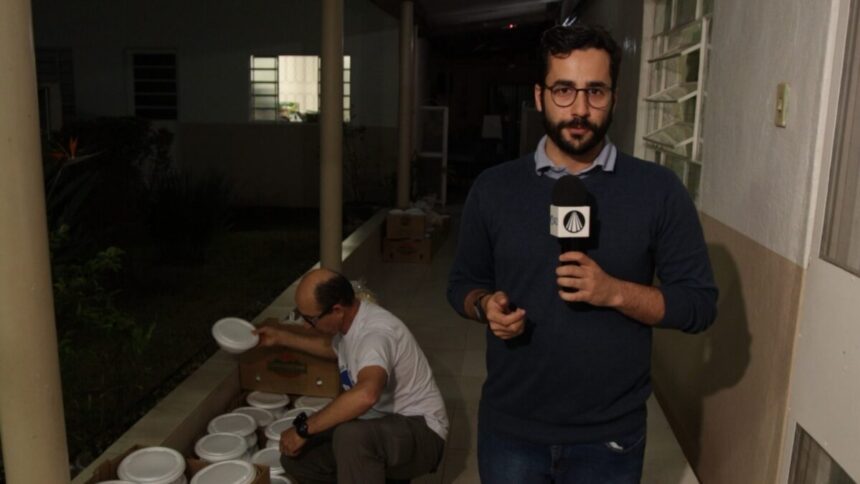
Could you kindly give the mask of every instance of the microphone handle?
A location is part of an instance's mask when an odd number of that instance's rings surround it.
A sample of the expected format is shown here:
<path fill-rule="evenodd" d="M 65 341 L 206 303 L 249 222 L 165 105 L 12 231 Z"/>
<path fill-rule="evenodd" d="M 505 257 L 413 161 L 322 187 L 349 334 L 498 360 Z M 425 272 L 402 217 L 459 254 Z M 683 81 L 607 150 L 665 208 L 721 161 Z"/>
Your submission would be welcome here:
<path fill-rule="evenodd" d="M 568 238 L 559 238 L 560 249 L 562 254 L 563 253 L 574 251 L 584 251 L 584 239 Z M 574 288 L 561 287 L 561 290 L 568 293 L 573 293 L 578 292 L 578 289 Z M 571 264 L 578 265 L 578 263 L 570 261 L 562 262 L 559 265 L 569 265 Z"/>

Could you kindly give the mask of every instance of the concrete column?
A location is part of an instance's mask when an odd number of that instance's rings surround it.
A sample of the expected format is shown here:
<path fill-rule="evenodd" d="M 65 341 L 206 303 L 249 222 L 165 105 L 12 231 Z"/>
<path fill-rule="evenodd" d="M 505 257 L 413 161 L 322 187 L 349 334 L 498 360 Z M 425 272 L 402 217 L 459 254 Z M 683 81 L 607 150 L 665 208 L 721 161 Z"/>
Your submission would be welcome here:
<path fill-rule="evenodd" d="M 40 146 L 36 80 L 30 0 L 5 0 L 0 3 L 0 97 L 3 107 L 0 111 L 0 165 L 3 173 L 0 177 L 0 430 L 6 479 L 9 484 L 69 483 L 69 471 L 52 292 Z"/>
<path fill-rule="evenodd" d="M 343 0 L 322 0 L 321 77 L 320 148 L 320 260 L 323 267 L 337 271 L 341 270 L 342 256 L 342 238 L 343 169 L 342 160 L 343 116 Z"/>
<path fill-rule="evenodd" d="M 412 0 L 401 1 L 400 52 L 399 129 L 399 144 L 397 174 L 397 208 L 408 208 L 410 199 L 410 168 L 412 156 L 412 131 L 414 88 L 413 70 L 414 48 L 414 5 Z"/>

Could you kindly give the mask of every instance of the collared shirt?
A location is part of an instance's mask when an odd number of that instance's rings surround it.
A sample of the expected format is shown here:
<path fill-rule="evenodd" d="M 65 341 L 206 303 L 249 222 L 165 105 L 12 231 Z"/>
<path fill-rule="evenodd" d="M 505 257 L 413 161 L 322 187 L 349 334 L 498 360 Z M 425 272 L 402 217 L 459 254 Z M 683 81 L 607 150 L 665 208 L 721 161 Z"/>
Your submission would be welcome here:
<path fill-rule="evenodd" d="M 535 165 L 536 173 L 540 176 L 547 176 L 553 179 L 558 179 L 567 174 L 571 174 L 582 178 L 586 177 L 599 166 L 603 171 L 613 172 L 617 156 L 617 149 L 607 135 L 605 145 L 591 165 L 584 169 L 574 173 L 569 171 L 564 167 L 556 165 L 546 154 L 546 147 L 547 135 L 543 136 L 538 144 L 535 154 Z"/>

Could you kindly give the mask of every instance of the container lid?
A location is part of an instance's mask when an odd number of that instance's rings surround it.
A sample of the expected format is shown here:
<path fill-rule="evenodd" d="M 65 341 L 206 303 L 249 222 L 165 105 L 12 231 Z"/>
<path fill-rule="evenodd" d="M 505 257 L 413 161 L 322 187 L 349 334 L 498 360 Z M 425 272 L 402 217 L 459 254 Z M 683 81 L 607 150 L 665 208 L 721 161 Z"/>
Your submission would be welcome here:
<path fill-rule="evenodd" d="M 295 484 L 295 483 L 284 475 L 270 475 L 270 484 Z"/>
<path fill-rule="evenodd" d="M 231 433 L 246 437 L 254 432 L 257 427 L 256 421 L 251 416 L 240 413 L 227 413 L 214 418 L 209 424 L 206 430 L 210 433 Z"/>
<path fill-rule="evenodd" d="M 270 470 L 270 474 L 275 475 L 280 475 L 284 473 L 284 469 L 281 465 L 280 460 L 281 455 L 279 449 L 275 448 L 265 448 L 255 453 L 252 458 L 252 463 L 267 466 Z"/>
<path fill-rule="evenodd" d="M 215 323 L 212 328 L 212 335 L 221 348 L 230 353 L 234 354 L 243 352 L 256 346 L 259 341 L 259 336 L 252 333 L 255 328 L 252 324 L 242 319 L 233 317 L 228 317 L 220 320 Z"/>
<path fill-rule="evenodd" d="M 289 397 L 285 394 L 279 394 L 256 391 L 250 393 L 246 399 L 249 405 L 270 410 L 277 410 L 287 406 L 290 401 Z"/>
<path fill-rule="evenodd" d="M 300 413 L 304 413 L 308 416 L 315 414 L 317 410 L 313 408 L 307 407 L 297 407 L 284 413 L 283 418 L 293 418 L 297 417 Z"/>
<path fill-rule="evenodd" d="M 233 410 L 233 413 L 239 413 L 249 415 L 256 420 L 258 427 L 266 427 L 274 421 L 274 416 L 270 411 L 262 408 L 249 406 L 245 407 L 241 407 Z"/>
<path fill-rule="evenodd" d="M 170 483 L 180 478 L 185 470 L 185 461 L 180 453 L 172 449 L 164 447 L 147 447 L 133 452 L 122 460 L 117 470 L 117 474 L 120 479 L 141 483 Z"/>
<path fill-rule="evenodd" d="M 296 399 L 295 403 L 295 407 L 307 407 L 312 408 L 318 411 L 328 405 L 333 399 L 325 397 L 301 396 Z"/>
<path fill-rule="evenodd" d="M 278 420 L 269 425 L 265 430 L 265 434 L 268 440 L 272 440 L 279 441 L 282 433 L 290 429 L 293 425 L 294 417 L 287 417 Z"/>
<path fill-rule="evenodd" d="M 248 445 L 244 437 L 231 433 L 213 433 L 200 438 L 195 445 L 195 453 L 202 459 L 212 463 L 217 462 L 240 458 L 248 449 Z"/>
<path fill-rule="evenodd" d="M 191 484 L 251 484 L 256 477 L 256 470 L 253 465 L 247 462 L 239 460 L 229 460 L 210 465 L 204 468 L 195 474 L 191 480 Z"/>

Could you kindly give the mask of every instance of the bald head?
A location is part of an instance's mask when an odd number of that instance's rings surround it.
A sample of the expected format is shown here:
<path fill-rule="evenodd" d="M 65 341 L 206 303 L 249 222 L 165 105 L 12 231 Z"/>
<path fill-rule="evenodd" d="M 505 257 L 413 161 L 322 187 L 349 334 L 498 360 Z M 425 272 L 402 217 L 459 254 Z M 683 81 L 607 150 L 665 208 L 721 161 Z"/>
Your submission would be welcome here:
<path fill-rule="evenodd" d="M 345 276 L 329 269 L 319 268 L 310 271 L 302 278 L 296 292 L 296 304 L 301 308 L 314 308 L 314 313 L 329 310 L 336 304 L 344 306 L 351 306 L 356 298 L 351 284 Z"/>

